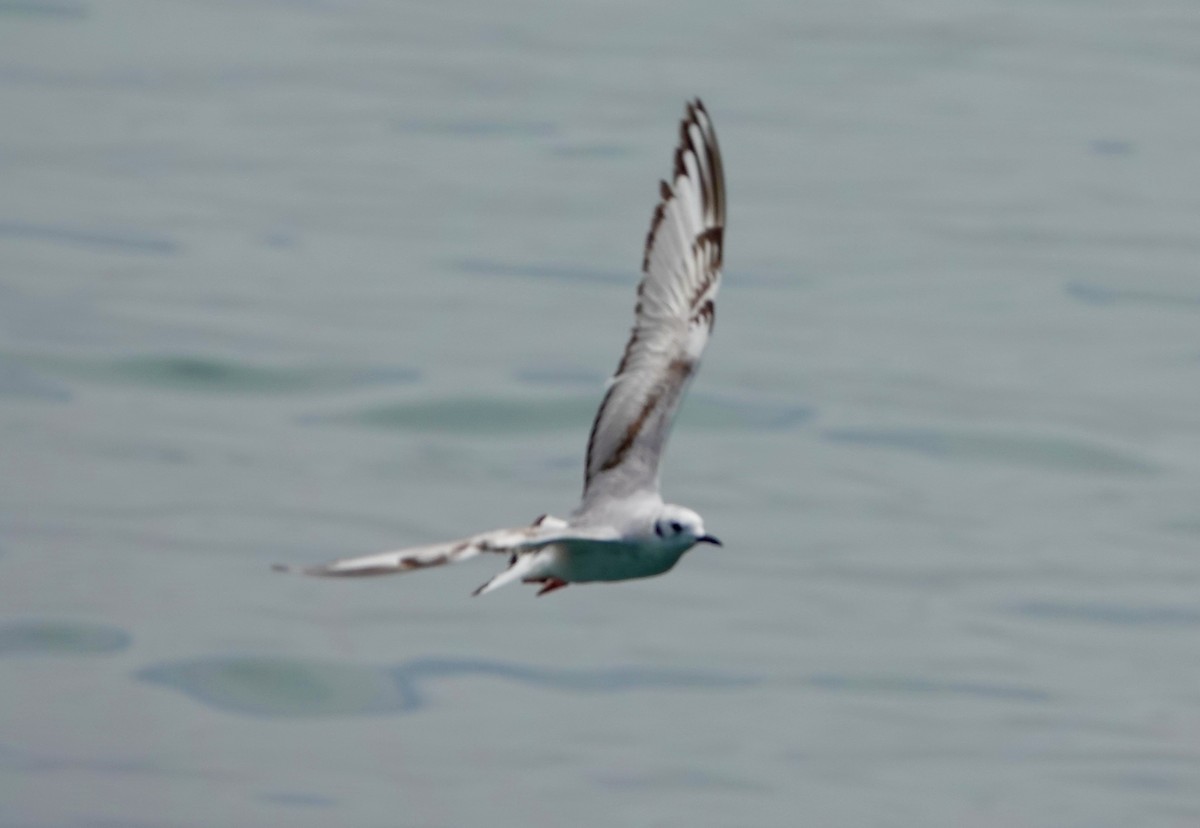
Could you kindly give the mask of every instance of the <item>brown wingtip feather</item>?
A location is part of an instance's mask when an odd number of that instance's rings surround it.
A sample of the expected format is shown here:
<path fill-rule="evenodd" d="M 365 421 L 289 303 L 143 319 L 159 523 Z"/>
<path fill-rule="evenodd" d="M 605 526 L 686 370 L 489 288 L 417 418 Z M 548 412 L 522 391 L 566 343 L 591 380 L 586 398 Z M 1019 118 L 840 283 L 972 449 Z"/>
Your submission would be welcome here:
<path fill-rule="evenodd" d="M 642 267 L 643 272 L 648 269 L 650 253 L 653 248 L 654 240 L 665 215 L 665 205 L 671 196 L 670 186 L 664 181 L 660 181 L 660 191 L 661 199 L 654 211 L 644 245 L 644 253 Z M 644 283 L 638 283 L 638 295 L 640 296 L 644 288 Z"/>
<path fill-rule="evenodd" d="M 644 245 L 642 269 L 645 276 L 638 286 L 634 328 L 592 426 L 585 458 L 585 496 L 594 475 L 617 467 L 626 459 L 644 428 L 665 398 L 673 406 L 678 402 L 661 387 L 646 389 L 645 397 L 627 412 L 630 420 L 604 447 L 607 457 L 597 457 L 598 436 L 605 416 L 626 372 L 643 341 L 642 330 L 645 295 L 657 239 L 677 196 L 676 186 L 683 178 L 687 180 L 682 192 L 698 198 L 701 225 L 691 243 L 692 262 L 688 266 L 697 268 L 700 274 L 691 296 L 689 322 L 702 325 L 711 331 L 715 316 L 715 307 L 711 296 L 722 265 L 725 216 L 724 175 L 714 127 L 705 106 L 699 96 L 685 102 L 684 116 L 678 124 L 678 142 L 673 151 L 671 181 L 659 181 L 659 199 L 654 208 Z M 695 360 L 679 360 L 664 367 L 682 384 L 695 370 Z M 657 426 L 661 431 L 670 428 L 671 411 Z M 679 209 L 690 219 L 690 206 Z M 673 236 L 666 244 L 675 244 Z M 689 163 L 688 154 L 695 157 Z"/>

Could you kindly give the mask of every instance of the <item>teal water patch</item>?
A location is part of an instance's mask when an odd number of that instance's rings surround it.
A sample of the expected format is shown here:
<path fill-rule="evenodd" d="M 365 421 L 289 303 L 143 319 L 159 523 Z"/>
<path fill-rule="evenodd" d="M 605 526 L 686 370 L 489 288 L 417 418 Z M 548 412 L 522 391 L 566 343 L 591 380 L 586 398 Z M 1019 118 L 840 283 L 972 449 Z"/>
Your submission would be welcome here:
<path fill-rule="evenodd" d="M 899 695 L 944 696 L 957 696 L 984 699 L 1036 703 L 1052 701 L 1053 695 L 1041 689 L 1026 686 L 998 683 L 941 680 L 901 675 L 862 675 L 818 674 L 807 679 L 809 684 L 822 690 L 851 693 Z"/>
<path fill-rule="evenodd" d="M 1148 474 L 1160 471 L 1156 465 L 1124 453 L 1082 441 L 1062 438 L 1025 435 L 988 434 L 926 428 L 902 428 L 898 429 L 829 429 L 823 432 L 824 439 L 870 447 L 905 450 L 942 458 L 1006 463 L 1081 473 Z"/>
<path fill-rule="evenodd" d="M 422 658 L 394 666 L 362 666 L 323 661 L 246 657 L 210 657 L 153 666 L 136 672 L 136 679 L 174 689 L 203 704 L 227 712 L 259 717 L 296 718 L 398 714 L 416 711 L 430 703 L 426 687 L 444 681 L 466 678 L 498 678 L 539 688 L 571 692 L 611 693 L 655 689 L 720 689 L 745 687 L 756 680 L 704 671 L 671 670 L 646 667 L 621 667 L 587 670 L 556 669 L 473 659 Z"/>
<path fill-rule="evenodd" d="M 1189 517 L 1170 521 L 1163 524 L 1163 528 L 1167 531 L 1175 533 L 1200 536 L 1200 517 Z"/>
<path fill-rule="evenodd" d="M 420 374 L 415 369 L 362 367 L 301 367 L 273 366 L 207 356 L 175 355 L 143 355 L 104 360 L 40 356 L 19 358 L 26 366 L 54 374 L 91 382 L 171 388 L 205 393 L 239 395 L 252 394 L 285 394 L 332 390 L 373 385 L 399 385 L 418 381 Z"/>
<path fill-rule="evenodd" d="M 579 398 L 520 399 L 459 397 L 370 406 L 355 412 L 330 418 L 334 421 L 373 427 L 408 431 L 474 434 L 502 434 L 536 432 L 569 428 L 586 428 L 594 413 L 598 401 Z"/>
<path fill-rule="evenodd" d="M 366 426 L 411 431 L 480 434 L 532 433 L 564 429 L 585 430 L 592 422 L 604 394 L 599 392 L 567 397 L 509 398 L 457 397 L 370 406 L 357 411 L 327 419 Z M 684 403 L 679 419 L 682 428 L 773 430 L 789 428 L 813 418 L 813 409 L 792 403 L 697 395 Z"/>
<path fill-rule="evenodd" d="M 0 625 L 0 657 L 28 655 L 79 655 L 108 654 L 123 651 L 130 646 L 131 636 L 123 630 L 112 626 L 79 622 L 47 620 L 31 620 Z"/>
<path fill-rule="evenodd" d="M 1039 619 L 1089 624 L 1135 627 L 1200 627 L 1200 609 L 1188 606 L 1152 605 L 1097 603 L 1064 603 L 1049 601 L 1029 601 L 1012 605 L 1009 609 L 1016 614 Z"/>
<path fill-rule="evenodd" d="M 1200 306 L 1200 293 L 1172 293 L 1133 288 L 1115 288 L 1082 282 L 1071 282 L 1066 285 L 1066 295 L 1085 304 L 1102 306 L 1122 304 L 1147 305 L 1180 309 L 1194 309 Z"/>
<path fill-rule="evenodd" d="M 153 356 L 128 358 L 111 363 L 109 367 L 111 377 L 140 384 L 210 391 L 233 392 L 290 392 L 311 390 L 320 383 L 319 375 L 307 369 L 268 367 L 212 358 L 184 356 L 166 357 Z"/>
<path fill-rule="evenodd" d="M 226 711 L 261 717 L 320 717 L 377 714 L 407 709 L 410 703 L 386 672 L 375 668 L 296 659 L 241 657 L 211 657 L 150 667 L 136 673 L 136 678 L 149 683 L 170 687 L 206 705 Z"/>
<path fill-rule="evenodd" d="M 54 244 L 109 250 L 125 253 L 160 255 L 175 255 L 181 251 L 182 245 L 173 238 L 129 229 L 80 227 L 50 223 L 43 223 L 15 220 L 0 220 L 0 237 L 47 242 Z M 32 6 L 41 4 L 26 4 Z"/>

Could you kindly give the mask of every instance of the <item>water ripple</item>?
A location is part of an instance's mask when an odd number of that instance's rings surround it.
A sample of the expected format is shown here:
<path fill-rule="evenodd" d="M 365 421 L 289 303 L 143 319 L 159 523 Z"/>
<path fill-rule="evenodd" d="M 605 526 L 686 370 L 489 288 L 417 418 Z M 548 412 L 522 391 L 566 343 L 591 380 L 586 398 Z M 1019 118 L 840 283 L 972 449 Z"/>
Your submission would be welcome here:
<path fill-rule="evenodd" d="M 1027 601 L 1010 606 L 1010 611 L 1033 618 L 1107 625 L 1134 626 L 1191 627 L 1200 626 L 1200 609 L 1188 606 L 1145 605 L 1098 603 L 1073 603 L 1046 601 Z"/>
<path fill-rule="evenodd" d="M 594 669 L 557 669 L 485 660 L 430 657 L 411 660 L 396 666 L 364 666 L 314 660 L 238 656 L 201 658 L 155 665 L 138 671 L 134 676 L 141 681 L 168 687 L 212 708 L 244 715 L 274 718 L 303 718 L 411 713 L 428 705 L 427 686 L 453 678 L 499 678 L 539 688 L 568 692 L 614 693 L 650 689 L 723 689 L 741 687 L 756 683 L 755 679 L 713 672 L 628 666 Z"/>
<path fill-rule="evenodd" d="M 45 241 L 76 246 L 113 249 L 123 252 L 162 255 L 173 255 L 179 253 L 182 246 L 174 238 L 126 229 L 102 229 L 78 227 L 52 223 L 42 223 L 18 220 L 0 220 L 0 237 L 9 237 L 27 240 Z"/>
<path fill-rule="evenodd" d="M 957 459 L 992 461 L 1081 473 L 1146 474 L 1160 471 L 1157 465 L 1125 453 L 1079 440 L 1056 437 L 978 433 L 932 428 L 847 428 L 826 430 L 822 435 L 828 440 L 865 446 L 906 450 L 931 456 Z"/>
<path fill-rule="evenodd" d="M 1051 694 L 1039 688 L 1025 686 L 984 682 L 942 680 L 900 675 L 865 675 L 819 674 L 811 677 L 807 682 L 813 686 L 824 690 L 859 693 L 880 693 L 890 695 L 948 695 L 1007 701 L 1030 702 L 1046 702 L 1053 698 Z"/>
<path fill-rule="evenodd" d="M 280 394 L 327 390 L 382 384 L 404 384 L 415 382 L 421 375 L 414 369 L 399 368 L 303 367 L 274 366 L 208 356 L 182 355 L 140 355 L 106 360 L 62 357 L 21 357 L 25 363 L 48 372 L 90 381 L 172 388 L 201 392 L 231 394 L 275 393 Z"/>
<path fill-rule="evenodd" d="M 82 622 L 47 620 L 31 620 L 0 625 L 0 657 L 20 655 L 82 655 L 115 653 L 129 648 L 131 636 L 124 630 L 111 626 Z"/>
<path fill-rule="evenodd" d="M 453 397 L 369 406 L 350 413 L 329 418 L 334 421 L 382 428 L 426 432 L 498 434 L 534 432 L 578 426 L 587 421 L 593 412 L 595 403 L 579 398 L 514 400 L 501 398 L 471 397 Z"/>
<path fill-rule="evenodd" d="M 742 794 L 751 793 L 764 793 L 769 787 L 749 777 L 721 774 L 703 768 L 683 767 L 683 768 L 646 772 L 615 771 L 596 774 L 596 782 L 602 786 L 620 791 L 640 791 L 659 792 L 671 790 L 702 792 L 723 791 Z"/>
<path fill-rule="evenodd" d="M 285 792 L 272 792 L 260 794 L 257 798 L 262 801 L 285 806 L 300 808 L 330 808 L 339 804 L 339 800 L 332 797 L 306 792 Z"/>
<path fill-rule="evenodd" d="M 1067 284 L 1066 289 L 1068 296 L 1085 304 L 1101 306 L 1119 304 L 1151 305 L 1177 309 L 1190 309 L 1200 306 L 1200 294 L 1172 293 L 1140 289 L 1116 288 L 1076 281 Z"/>

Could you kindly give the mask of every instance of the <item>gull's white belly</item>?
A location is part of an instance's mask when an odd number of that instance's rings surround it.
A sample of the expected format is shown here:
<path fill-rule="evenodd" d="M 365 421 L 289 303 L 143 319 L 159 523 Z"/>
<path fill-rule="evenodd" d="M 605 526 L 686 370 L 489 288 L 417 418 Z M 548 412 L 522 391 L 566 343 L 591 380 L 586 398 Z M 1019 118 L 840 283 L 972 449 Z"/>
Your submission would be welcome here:
<path fill-rule="evenodd" d="M 577 542 L 548 549 L 543 571 L 546 575 L 570 582 L 613 581 L 648 577 L 664 573 L 673 567 L 690 546 L 663 543 L 656 538 L 648 542 Z"/>

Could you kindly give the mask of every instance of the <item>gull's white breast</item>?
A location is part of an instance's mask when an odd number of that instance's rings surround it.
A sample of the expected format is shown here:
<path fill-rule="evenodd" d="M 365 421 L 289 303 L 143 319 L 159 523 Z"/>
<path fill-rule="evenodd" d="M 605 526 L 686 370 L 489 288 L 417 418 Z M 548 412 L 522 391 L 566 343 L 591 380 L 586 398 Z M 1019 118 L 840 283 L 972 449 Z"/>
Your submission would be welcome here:
<path fill-rule="evenodd" d="M 570 582 L 613 581 L 654 576 L 665 572 L 673 567 L 692 544 L 672 539 L 662 539 L 652 536 L 641 541 L 604 542 L 576 541 L 555 545 L 535 554 L 546 555 L 543 571 L 546 575 Z"/>

